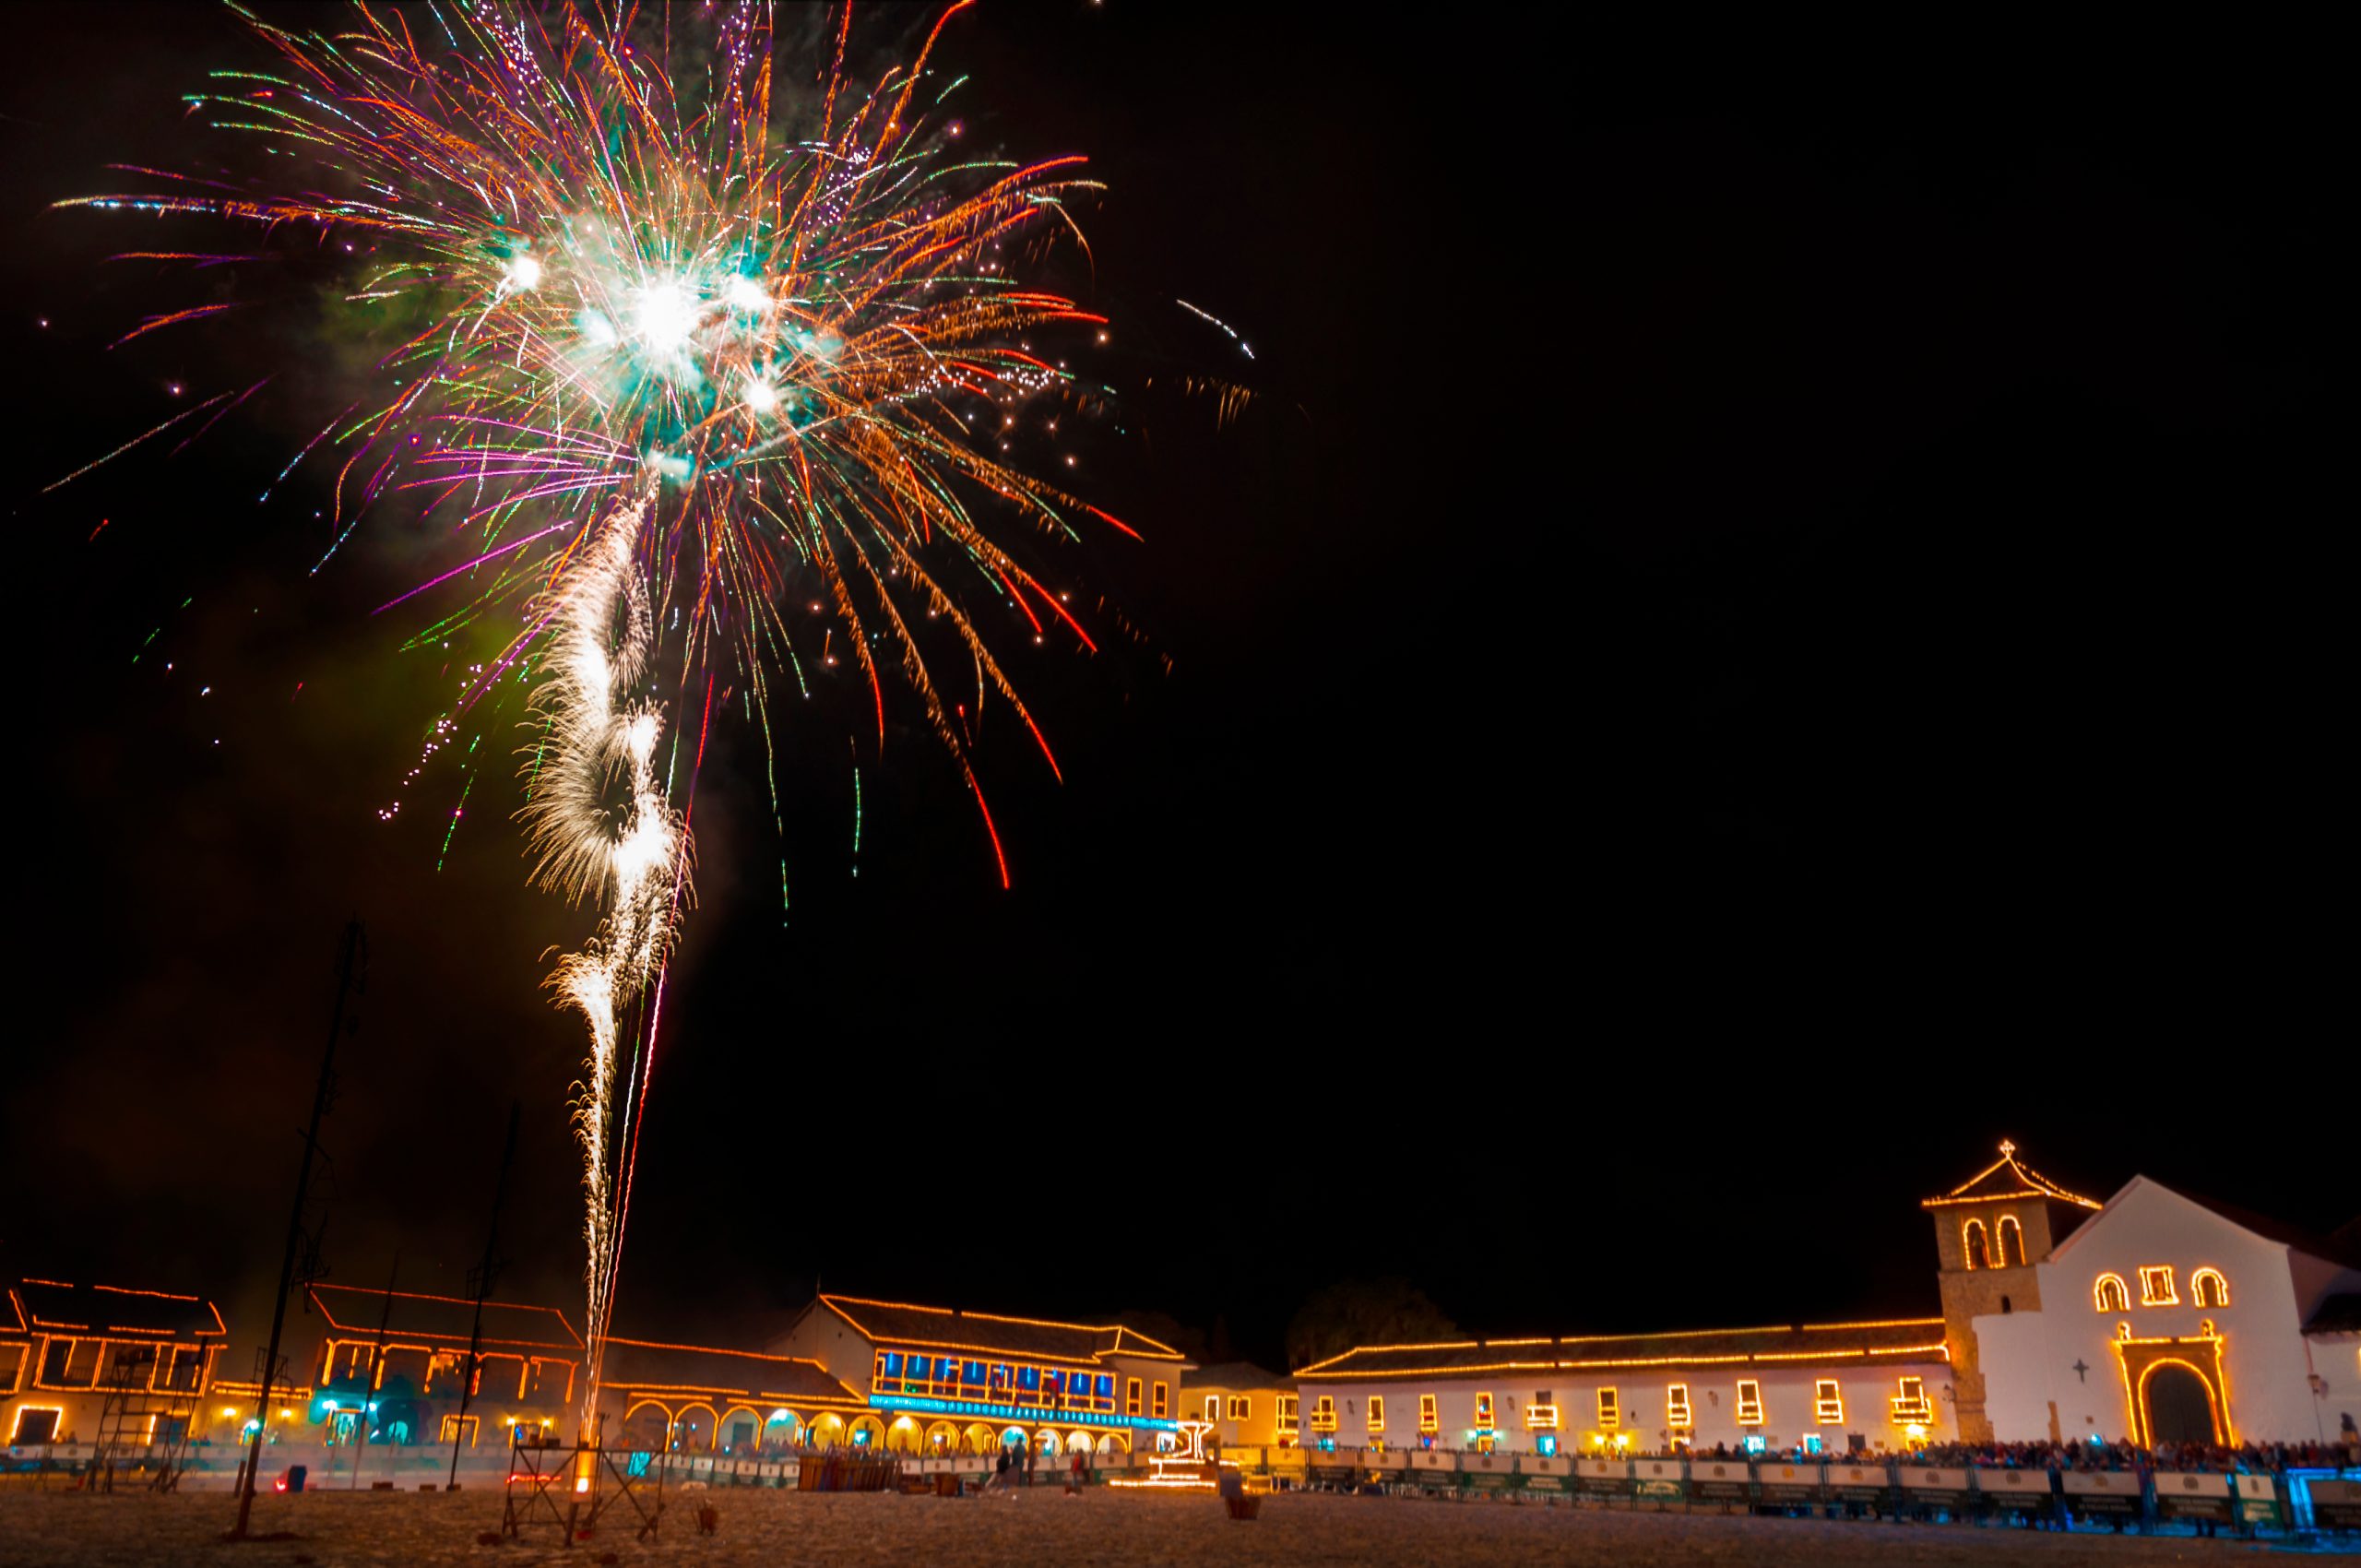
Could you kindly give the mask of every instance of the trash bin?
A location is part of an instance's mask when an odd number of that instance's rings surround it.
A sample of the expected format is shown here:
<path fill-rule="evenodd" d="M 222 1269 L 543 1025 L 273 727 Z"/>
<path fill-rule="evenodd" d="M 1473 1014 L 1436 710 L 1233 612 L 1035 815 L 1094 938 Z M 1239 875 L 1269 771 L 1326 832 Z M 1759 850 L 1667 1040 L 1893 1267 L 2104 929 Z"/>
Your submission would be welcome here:
<path fill-rule="evenodd" d="M 304 1491 L 308 1468 L 306 1465 L 297 1463 L 288 1467 L 279 1484 L 279 1490 L 291 1493 L 299 1493 Z"/>

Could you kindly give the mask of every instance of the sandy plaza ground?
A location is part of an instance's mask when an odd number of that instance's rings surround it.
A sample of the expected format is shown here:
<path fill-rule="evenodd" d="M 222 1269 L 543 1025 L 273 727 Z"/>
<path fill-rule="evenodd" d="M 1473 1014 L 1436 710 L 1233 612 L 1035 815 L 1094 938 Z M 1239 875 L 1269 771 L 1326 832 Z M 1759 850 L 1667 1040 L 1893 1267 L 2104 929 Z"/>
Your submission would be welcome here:
<path fill-rule="evenodd" d="M 97 1496 L 16 1491 L 0 1495 L 0 1563 L 15 1568 L 242 1563 L 258 1567 L 598 1562 L 611 1550 L 618 1562 L 917 1568 L 1000 1563 L 1076 1568 L 1085 1564 L 1616 1564 L 1619 1568 L 1683 1563 L 1809 1568 L 1845 1564 L 2023 1564 L 2125 1568 L 2253 1561 L 2266 1549 L 2228 1540 L 2064 1536 L 2008 1529 L 1655 1514 L 1318 1494 L 1285 1494 L 1268 1499 L 1258 1520 L 1233 1523 L 1211 1496 L 1125 1494 L 1102 1489 L 1074 1498 L 1049 1487 L 1010 1501 L 743 1490 L 706 1494 L 720 1515 L 717 1536 L 699 1538 L 689 1508 L 675 1506 L 658 1542 L 599 1538 L 563 1553 L 552 1532 L 494 1549 L 477 1542 L 501 1521 L 497 1495 L 330 1492 L 257 1499 L 255 1529 L 293 1531 L 300 1539 L 228 1546 L 218 1539 L 235 1511 L 226 1493 Z"/>

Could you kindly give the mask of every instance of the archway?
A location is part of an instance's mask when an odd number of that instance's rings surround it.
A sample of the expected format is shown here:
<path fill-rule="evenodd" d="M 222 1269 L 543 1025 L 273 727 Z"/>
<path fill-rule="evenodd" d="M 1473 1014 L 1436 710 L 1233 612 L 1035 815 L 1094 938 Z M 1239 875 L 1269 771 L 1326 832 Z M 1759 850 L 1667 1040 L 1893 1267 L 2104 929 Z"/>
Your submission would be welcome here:
<path fill-rule="evenodd" d="M 1026 1434 L 1021 1427 L 1011 1426 L 1003 1430 L 1000 1434 L 999 1443 L 1001 1447 L 1010 1449 L 1016 1448 L 1026 1441 Z"/>
<path fill-rule="evenodd" d="M 766 1452 L 783 1452 L 800 1445 L 803 1436 L 802 1421 L 791 1410 L 781 1408 L 771 1412 L 764 1431 L 764 1445 Z"/>
<path fill-rule="evenodd" d="M 890 1452 L 917 1454 L 921 1444 L 920 1429 L 916 1420 L 907 1414 L 897 1418 L 886 1430 L 882 1445 Z"/>
<path fill-rule="evenodd" d="M 1065 1443 L 1065 1448 L 1068 1453 L 1091 1453 L 1094 1446 L 1091 1432 L 1079 1429 L 1068 1433 Z"/>
<path fill-rule="evenodd" d="M 670 1420 L 669 1409 L 661 1404 L 652 1401 L 643 1401 L 628 1409 L 620 1434 L 620 1442 L 630 1451 L 643 1453 L 661 1453 L 669 1448 Z"/>
<path fill-rule="evenodd" d="M 991 1455 L 998 1445 L 998 1436 L 987 1423 L 974 1423 L 967 1427 L 962 1436 L 961 1447 L 963 1451 L 978 1455 Z"/>
<path fill-rule="evenodd" d="M 1127 1434 L 1110 1431 L 1101 1434 L 1097 1450 L 1103 1455 L 1127 1454 L 1131 1450 Z"/>
<path fill-rule="evenodd" d="M 841 1417 L 834 1412 L 824 1412 L 812 1420 L 808 1429 L 808 1443 L 811 1447 L 825 1449 L 841 1446 L 845 1442 L 845 1424 Z"/>
<path fill-rule="evenodd" d="M 1056 1454 L 1062 1446 L 1059 1437 L 1054 1430 L 1046 1427 L 1034 1433 L 1030 1441 L 1033 1451 L 1037 1454 Z"/>
<path fill-rule="evenodd" d="M 741 1406 L 732 1408 L 723 1414 L 718 1428 L 720 1452 L 740 1456 L 750 1455 L 756 1452 L 765 1423 L 760 1414 L 752 1408 Z"/>
<path fill-rule="evenodd" d="M 2185 1361 L 2162 1361 L 2149 1368 L 2142 1380 L 2142 1422 L 2150 1446 L 2164 1443 L 2212 1443 L 2223 1441 L 2213 1393 L 2201 1374 Z"/>
<path fill-rule="evenodd" d="M 956 1427 L 949 1421 L 937 1421 L 927 1428 L 924 1436 L 924 1447 L 930 1455 L 937 1456 L 948 1455 L 958 1446 L 960 1435 Z"/>
<path fill-rule="evenodd" d="M 674 1453 L 705 1454 L 713 1452 L 718 1419 L 711 1406 L 700 1403 L 684 1407 L 677 1414 L 674 1422 L 671 1445 Z"/>
<path fill-rule="evenodd" d="M 883 1424 L 876 1417 L 864 1414 L 856 1417 L 846 1430 L 847 1439 L 852 1446 L 876 1448 L 884 1446 L 885 1430 Z"/>

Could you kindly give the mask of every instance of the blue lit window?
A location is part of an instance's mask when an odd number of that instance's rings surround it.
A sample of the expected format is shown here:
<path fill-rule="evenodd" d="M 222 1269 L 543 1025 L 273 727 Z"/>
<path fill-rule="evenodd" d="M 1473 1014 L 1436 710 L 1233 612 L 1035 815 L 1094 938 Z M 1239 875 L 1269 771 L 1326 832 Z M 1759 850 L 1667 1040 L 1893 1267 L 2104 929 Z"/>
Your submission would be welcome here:
<path fill-rule="evenodd" d="M 1041 1368 L 1031 1366 L 1026 1366 L 1019 1369 L 1017 1382 L 1020 1388 L 1028 1391 L 1038 1391 L 1041 1384 Z"/>
<path fill-rule="evenodd" d="M 1319 1446 L 1323 1453 L 1335 1453 L 1336 1445 L 1335 1440 L 1332 1435 L 1319 1439 Z"/>
<path fill-rule="evenodd" d="M 931 1374 L 931 1365 L 929 1357 L 915 1355 L 911 1355 L 908 1360 L 908 1374 L 912 1379 L 926 1380 Z"/>
<path fill-rule="evenodd" d="M 884 1358 L 884 1374 L 889 1377 L 896 1377 L 902 1374 L 903 1358 L 899 1352 L 886 1352 Z"/>
<path fill-rule="evenodd" d="M 966 1361 L 961 1368 L 961 1380 L 963 1384 L 980 1386 L 986 1383 L 986 1371 L 983 1363 L 976 1361 Z"/>
<path fill-rule="evenodd" d="M 1544 1432 L 1536 1437 L 1537 1451 L 1541 1456 L 1555 1456 L 1558 1447 L 1558 1438 L 1555 1433 Z"/>
<path fill-rule="evenodd" d="M 1097 1400 L 1111 1408 L 1114 1396 L 1114 1381 L 1111 1375 L 1101 1375 L 1095 1377 L 1094 1393 Z"/>
<path fill-rule="evenodd" d="M 1758 1433 L 1749 1433 L 1743 1437 L 1741 1445 L 1749 1455 L 1761 1455 L 1766 1450 L 1766 1442 L 1763 1436 Z"/>
<path fill-rule="evenodd" d="M 1822 1438 L 1818 1433 L 1805 1434 L 1803 1441 L 1807 1452 L 1817 1455 L 1822 1452 Z"/>

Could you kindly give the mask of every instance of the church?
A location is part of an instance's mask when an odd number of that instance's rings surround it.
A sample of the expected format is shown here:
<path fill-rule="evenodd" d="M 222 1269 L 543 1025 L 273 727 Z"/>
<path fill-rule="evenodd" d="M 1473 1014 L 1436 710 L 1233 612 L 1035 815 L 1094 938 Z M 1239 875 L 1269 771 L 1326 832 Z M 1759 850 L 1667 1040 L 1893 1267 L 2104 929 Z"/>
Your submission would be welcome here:
<path fill-rule="evenodd" d="M 1299 1440 L 1309 1448 L 1417 1446 L 1556 1455 L 1723 1448 L 1744 1452 L 1876 1453 L 1951 1442 L 2129 1441 L 2134 1443 L 2349 1442 L 2361 1409 L 2361 1238 L 2354 1226 L 2322 1239 L 2136 1177 L 2104 1203 L 2071 1192 L 2034 1171 L 2003 1142 L 1997 1160 L 1947 1193 L 1922 1201 L 1934 1227 L 1940 1316 L 1701 1331 L 1361 1347 L 1299 1370 Z"/>
<path fill-rule="evenodd" d="M 2353 1225 L 2321 1238 L 2137 1176 L 2102 1203 L 2067 1192 L 2028 1169 L 2003 1143 L 1999 1159 L 1958 1188 L 1924 1204 L 1936 1221 L 1941 1297 L 1962 1435 L 1971 1441 L 2129 1441 L 2134 1443 L 2346 1442 L 2361 1414 L 2361 1246 Z"/>

